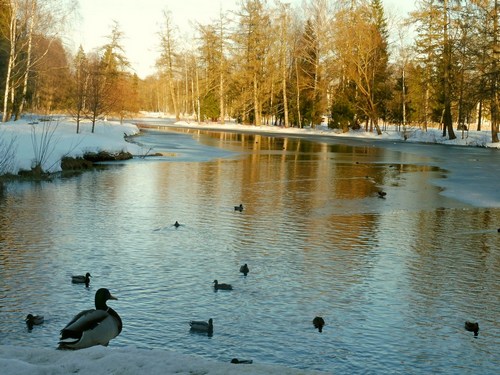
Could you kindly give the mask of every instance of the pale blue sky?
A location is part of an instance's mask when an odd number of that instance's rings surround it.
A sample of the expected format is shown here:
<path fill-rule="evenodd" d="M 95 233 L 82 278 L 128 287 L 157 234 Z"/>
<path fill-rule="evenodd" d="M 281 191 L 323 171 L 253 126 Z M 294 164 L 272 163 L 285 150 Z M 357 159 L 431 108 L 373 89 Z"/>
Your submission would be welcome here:
<path fill-rule="evenodd" d="M 136 1 L 120 0 L 80 0 L 79 22 L 75 25 L 75 48 L 81 44 L 86 52 L 103 45 L 107 42 L 105 36 L 109 35 L 113 21 L 117 21 L 124 35 L 123 44 L 127 57 L 138 75 L 142 78 L 154 71 L 154 64 L 158 54 L 158 35 L 163 19 L 163 12 L 166 8 L 171 11 L 173 23 L 181 29 L 181 35 L 189 36 L 193 22 L 207 23 L 218 18 L 221 10 L 238 9 L 239 0 L 140 0 Z M 384 0 L 387 12 L 403 17 L 409 10 L 413 9 L 414 1 L 410 0 Z M 293 4 L 301 4 L 303 0 L 288 0 Z"/>

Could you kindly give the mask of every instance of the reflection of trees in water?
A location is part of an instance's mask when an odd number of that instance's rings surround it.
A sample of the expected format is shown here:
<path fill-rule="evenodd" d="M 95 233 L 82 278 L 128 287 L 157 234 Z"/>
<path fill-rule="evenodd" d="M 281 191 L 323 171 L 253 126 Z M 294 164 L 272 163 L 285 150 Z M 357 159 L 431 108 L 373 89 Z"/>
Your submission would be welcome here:
<path fill-rule="evenodd" d="M 430 211 L 422 211 L 415 214 L 414 228 L 409 228 L 413 242 L 407 245 L 411 256 L 407 257 L 408 286 L 414 291 L 408 295 L 418 296 L 408 302 L 419 309 L 424 309 L 430 317 L 440 309 L 450 310 L 458 318 L 466 319 L 481 316 L 485 321 L 498 307 L 498 280 L 500 276 L 500 258 L 497 251 L 498 235 L 495 231 L 495 226 L 500 219 L 500 211 L 485 209 L 438 209 Z"/>

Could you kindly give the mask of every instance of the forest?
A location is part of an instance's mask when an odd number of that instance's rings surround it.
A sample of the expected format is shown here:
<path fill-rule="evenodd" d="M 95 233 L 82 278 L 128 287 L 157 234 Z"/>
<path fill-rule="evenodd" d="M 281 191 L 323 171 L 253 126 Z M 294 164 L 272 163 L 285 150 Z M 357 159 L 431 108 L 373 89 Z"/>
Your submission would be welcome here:
<path fill-rule="evenodd" d="M 403 127 L 440 127 L 447 138 L 454 139 L 456 130 L 476 130 L 491 129 L 492 142 L 498 142 L 499 104 L 498 89 L 500 52 L 498 22 L 499 0 L 416 0 L 415 10 L 403 19 L 386 14 L 382 0 L 304 0 L 301 6 L 293 7 L 282 0 L 242 0 L 237 11 L 223 12 L 209 24 L 196 24 L 196 37 L 187 41 L 179 36 L 175 15 L 164 8 L 162 27 L 158 31 L 158 47 L 161 51 L 154 74 L 141 79 L 132 70 L 122 44 L 124 36 L 118 23 L 112 25 L 104 45 L 92 51 L 70 50 L 63 41 L 71 28 L 71 17 L 79 6 L 77 0 L 0 0 L 0 103 L 3 122 L 14 121 L 25 113 L 49 114 L 64 113 L 74 117 L 78 128 L 81 120 L 95 121 L 107 117 L 123 119 L 137 115 L 139 111 L 160 112 L 183 118 L 223 123 L 231 119 L 247 124 L 301 127 L 324 123 L 341 130 L 362 129 L 380 134 L 387 123 Z"/>

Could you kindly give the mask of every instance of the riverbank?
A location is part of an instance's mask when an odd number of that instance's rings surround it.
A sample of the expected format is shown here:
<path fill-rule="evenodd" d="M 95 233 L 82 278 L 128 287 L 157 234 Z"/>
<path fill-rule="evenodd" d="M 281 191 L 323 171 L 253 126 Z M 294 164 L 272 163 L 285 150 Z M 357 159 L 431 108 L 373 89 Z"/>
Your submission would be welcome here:
<path fill-rule="evenodd" d="M 110 122 L 97 122 L 93 133 L 91 122 L 84 122 L 80 124 L 80 131 L 76 134 L 76 123 L 69 119 L 63 118 L 41 121 L 36 118 L 23 118 L 22 120 L 0 124 L 0 175 L 9 174 L 15 175 L 23 171 L 30 171 L 38 165 L 45 173 L 53 173 L 61 171 L 61 160 L 66 157 L 81 157 L 85 154 L 105 151 L 109 153 L 129 153 L 133 155 L 141 155 L 143 149 L 136 144 L 127 142 L 125 138 L 139 133 L 139 129 L 134 124 L 122 124 Z"/>
<path fill-rule="evenodd" d="M 141 127 L 146 128 L 160 129 L 163 127 L 179 127 L 219 131 L 240 132 L 278 136 L 323 137 L 329 137 L 341 139 L 356 138 L 368 139 L 373 141 L 384 140 L 404 141 L 410 143 L 426 143 L 456 146 L 478 147 L 493 148 L 500 149 L 500 143 L 491 143 L 491 131 L 461 131 L 455 130 L 456 139 L 452 140 L 442 136 L 442 130 L 435 128 L 429 128 L 425 131 L 417 127 L 408 126 L 404 131 L 399 130 L 394 126 L 388 126 L 384 127 L 381 135 L 371 132 L 367 132 L 363 130 L 353 130 L 343 133 L 339 130 L 335 129 L 330 129 L 325 126 L 319 126 L 304 128 L 300 128 L 273 126 L 268 126 L 264 125 L 260 126 L 237 124 L 233 122 L 222 124 L 210 122 L 197 124 L 197 122 L 189 121 L 179 121 L 168 124 L 153 118 L 148 118 L 132 121 Z"/>
<path fill-rule="evenodd" d="M 383 140 L 405 141 L 409 143 L 436 143 L 457 146 L 500 148 L 500 143 L 491 143 L 491 135 L 489 131 L 457 132 L 456 140 L 449 140 L 441 134 L 440 129 L 430 129 L 426 131 L 416 128 L 407 128 L 405 132 L 400 132 L 394 127 L 385 128 L 382 135 L 360 131 L 351 131 L 344 133 L 321 126 L 310 128 L 287 128 L 275 126 L 261 126 L 243 125 L 230 122 L 223 125 L 215 123 L 201 123 L 180 121 L 167 124 L 159 119 L 147 118 L 132 120 L 128 123 L 120 124 L 116 122 L 99 121 L 96 125 L 93 133 L 91 122 L 81 122 L 79 133 L 76 133 L 76 123 L 71 119 L 62 117 L 43 121 L 35 117 L 26 117 L 19 121 L 0 124 L 0 174 L 17 174 L 21 171 L 29 171 L 38 164 L 44 172 L 53 173 L 61 171 L 61 160 L 65 157 L 82 157 L 85 153 L 106 151 L 110 153 L 126 152 L 136 156 L 142 156 L 155 150 L 145 150 L 138 144 L 127 142 L 125 137 L 138 134 L 141 127 L 150 128 L 177 127 L 221 131 L 257 133 L 278 136 L 291 136 L 312 138 L 319 137 L 328 137 L 340 139 L 359 138 L 375 142 Z"/>

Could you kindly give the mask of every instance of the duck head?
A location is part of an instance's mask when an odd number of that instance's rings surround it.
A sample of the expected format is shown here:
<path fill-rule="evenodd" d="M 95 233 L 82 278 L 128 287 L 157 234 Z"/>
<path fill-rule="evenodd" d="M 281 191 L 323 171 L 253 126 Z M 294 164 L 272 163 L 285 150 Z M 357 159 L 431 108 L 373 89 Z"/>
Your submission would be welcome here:
<path fill-rule="evenodd" d="M 95 299 L 95 305 L 97 310 L 107 310 L 108 308 L 106 302 L 109 300 L 119 300 L 111 294 L 109 290 L 105 288 L 101 288 L 96 292 Z"/>

